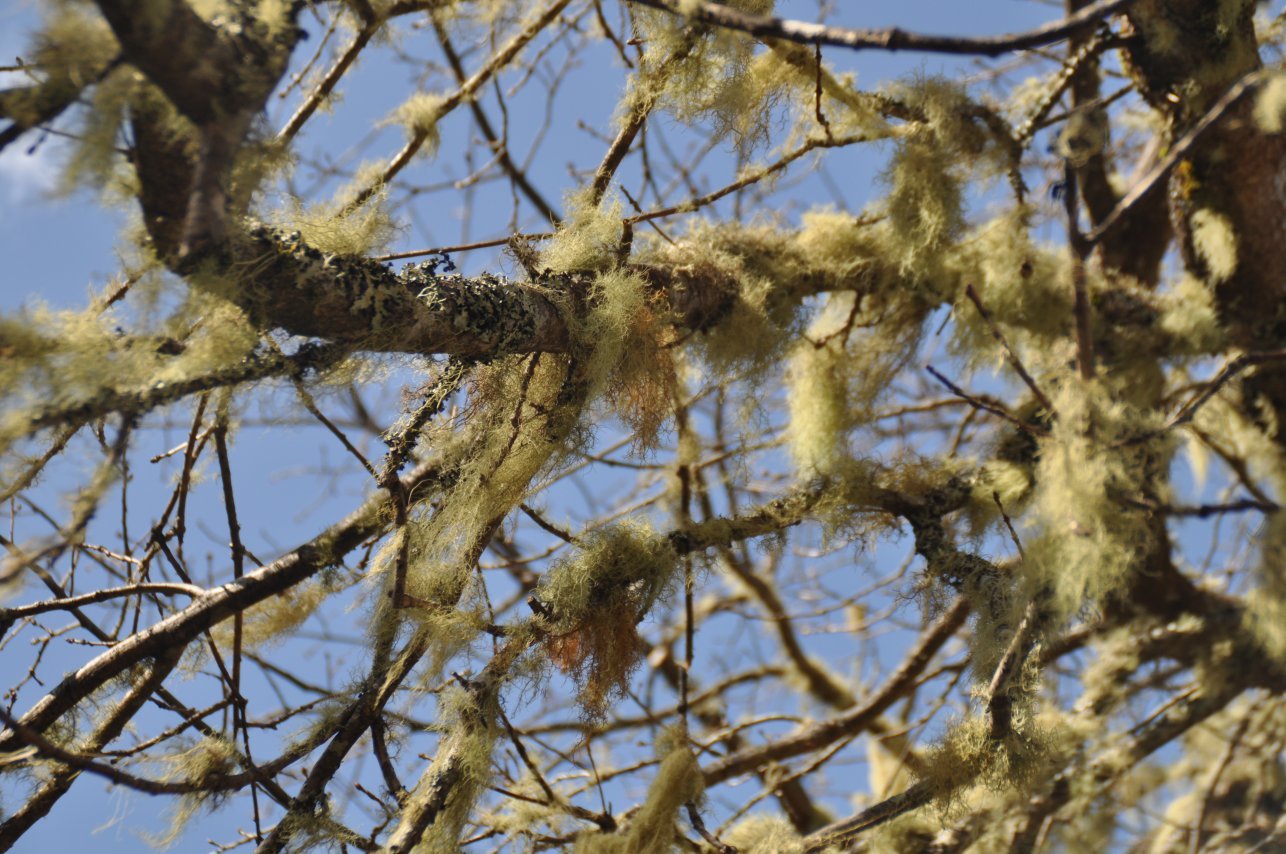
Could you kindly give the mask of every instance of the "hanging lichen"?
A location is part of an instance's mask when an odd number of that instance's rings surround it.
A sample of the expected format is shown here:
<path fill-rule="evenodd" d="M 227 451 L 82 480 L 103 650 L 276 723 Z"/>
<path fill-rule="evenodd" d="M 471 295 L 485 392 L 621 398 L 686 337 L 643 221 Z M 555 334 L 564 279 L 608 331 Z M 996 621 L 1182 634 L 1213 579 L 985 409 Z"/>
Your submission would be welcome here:
<path fill-rule="evenodd" d="M 1143 441 L 1138 438 L 1158 429 L 1156 418 L 1113 400 L 1104 385 L 1079 382 L 1069 377 L 1053 401 L 1056 414 L 1048 437 L 1040 440 L 1033 505 L 1039 532 L 1030 544 L 1024 567 L 1033 581 L 1052 592 L 1056 613 L 1071 615 L 1088 603 L 1101 603 L 1105 597 L 1119 591 L 1124 581 L 1139 569 L 1153 543 L 1139 502 L 1148 497 L 1141 492 L 1154 478 L 1153 470 L 1158 460 L 1158 440 Z"/>
<path fill-rule="evenodd" d="M 686 804 L 699 802 L 704 790 L 700 768 L 688 740 L 686 729 L 680 725 L 663 730 L 656 741 L 656 751 L 661 761 L 655 778 L 649 787 L 647 796 L 623 833 L 615 834 L 589 832 L 579 835 L 572 850 L 575 854 L 649 854 L 671 850 L 676 842 L 676 822 L 678 810 Z"/>
<path fill-rule="evenodd" d="M 458 851 L 462 830 L 479 797 L 492 779 L 492 754 L 498 733 L 495 708 L 490 704 L 481 708 L 473 691 L 451 686 L 442 692 L 435 728 L 442 734 L 433 760 L 403 806 L 403 816 L 429 816 L 428 826 L 419 838 L 415 849 L 436 854 Z"/>
<path fill-rule="evenodd" d="M 671 587 L 679 561 L 672 545 L 642 521 L 628 520 L 589 534 L 577 543 L 572 554 L 547 571 L 535 593 L 550 623 L 546 649 L 554 664 L 574 676 L 580 688 L 579 702 L 586 716 L 593 719 L 605 713 L 608 702 L 622 692 L 639 661 L 638 624 Z"/>

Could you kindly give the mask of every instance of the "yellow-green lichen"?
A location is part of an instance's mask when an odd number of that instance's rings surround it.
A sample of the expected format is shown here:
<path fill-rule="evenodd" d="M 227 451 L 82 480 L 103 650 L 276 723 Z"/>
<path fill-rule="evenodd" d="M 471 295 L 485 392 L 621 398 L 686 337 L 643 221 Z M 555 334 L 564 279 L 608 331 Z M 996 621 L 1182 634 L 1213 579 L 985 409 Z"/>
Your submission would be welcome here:
<path fill-rule="evenodd" d="M 704 793 L 700 766 L 688 742 L 686 732 L 681 726 L 662 730 L 657 743 L 657 752 L 661 759 L 657 773 L 640 808 L 631 818 L 624 832 L 615 834 L 588 832 L 579 836 L 573 849 L 574 854 L 650 854 L 672 850 L 676 842 L 676 823 L 678 810 L 686 804 L 698 802 Z"/>
<path fill-rule="evenodd" d="M 1238 245 L 1235 233 L 1227 218 L 1207 208 L 1203 208 L 1194 212 L 1191 217 L 1192 237 L 1195 248 L 1205 262 L 1214 283 L 1223 282 L 1230 278 L 1237 268 L 1238 260 Z"/>
<path fill-rule="evenodd" d="M 552 625 L 545 646 L 553 662 L 576 678 L 580 686 L 580 702 L 588 717 L 602 716 L 610 699 L 623 691 L 639 659 L 637 625 L 672 585 L 680 561 L 672 545 L 641 520 L 627 520 L 588 534 L 575 544 L 573 552 L 544 574 L 536 594 Z"/>

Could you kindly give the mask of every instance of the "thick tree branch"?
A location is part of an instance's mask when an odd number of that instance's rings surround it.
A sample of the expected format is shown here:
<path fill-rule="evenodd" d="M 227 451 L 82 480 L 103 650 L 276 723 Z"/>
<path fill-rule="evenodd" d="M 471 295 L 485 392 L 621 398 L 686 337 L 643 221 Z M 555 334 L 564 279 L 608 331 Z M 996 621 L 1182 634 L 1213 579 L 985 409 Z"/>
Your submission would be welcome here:
<path fill-rule="evenodd" d="M 992 56 L 1048 45 L 1092 28 L 1102 20 L 1127 8 L 1135 0 L 1101 0 L 1066 18 L 1026 32 L 990 37 L 974 38 L 920 34 L 896 28 L 877 30 L 847 28 L 748 14 L 724 5 L 707 0 L 697 5 L 689 19 L 720 27 L 740 31 L 761 38 L 775 38 L 806 44 L 816 44 L 861 50 L 870 49 Z M 630 0 L 634 3 L 682 15 L 678 5 L 663 0 Z"/>

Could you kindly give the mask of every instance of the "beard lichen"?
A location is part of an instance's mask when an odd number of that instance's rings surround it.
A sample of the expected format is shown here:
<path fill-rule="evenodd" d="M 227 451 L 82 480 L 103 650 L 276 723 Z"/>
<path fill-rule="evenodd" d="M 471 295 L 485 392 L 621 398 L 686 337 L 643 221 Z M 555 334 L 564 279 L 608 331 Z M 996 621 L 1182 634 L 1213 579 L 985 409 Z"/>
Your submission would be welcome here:
<path fill-rule="evenodd" d="M 681 562 L 669 540 L 659 535 L 643 520 L 626 520 L 587 534 L 577 542 L 572 553 L 546 572 L 535 594 L 549 622 L 549 633 L 544 645 L 551 661 L 578 681 L 581 708 L 588 719 L 602 718 L 610 701 L 623 691 L 639 661 L 639 638 L 636 626 L 671 588 Z"/>
<path fill-rule="evenodd" d="M 171 767 L 164 779 L 185 781 L 199 785 L 209 778 L 229 774 L 236 770 L 238 753 L 234 744 L 224 737 L 213 735 L 200 740 L 187 749 L 170 754 L 164 760 Z M 222 796 L 208 791 L 197 791 L 183 796 L 174 806 L 170 814 L 171 825 L 167 832 L 149 840 L 156 848 L 167 848 L 182 836 L 188 824 L 201 810 L 214 808 Z"/>
<path fill-rule="evenodd" d="M 744 854 L 803 854 L 805 849 L 802 837 L 785 817 L 757 813 L 746 817 L 734 825 L 722 836 L 722 840 Z"/>
<path fill-rule="evenodd" d="M 1161 425 L 1156 416 L 1115 400 L 1104 383 L 1067 378 L 1053 400 L 1055 413 L 1048 436 L 1040 439 L 1033 497 L 1034 523 L 1037 529 L 1022 565 L 1034 591 L 1050 591 L 1054 613 L 1069 617 L 1085 605 L 1100 606 L 1107 597 L 1120 591 L 1129 575 L 1142 570 L 1142 562 L 1154 544 L 1143 503 L 1157 500 L 1151 494 L 1167 454 L 1165 439 L 1153 438 Z"/>
<path fill-rule="evenodd" d="M 703 794 L 704 788 L 700 767 L 689 743 L 686 728 L 676 726 L 661 730 L 655 746 L 660 762 L 656 776 L 649 787 L 646 798 L 623 832 L 614 834 L 591 831 L 580 834 L 572 850 L 576 854 L 647 854 L 672 850 L 676 843 L 677 830 L 675 826 L 678 812 L 684 805 L 698 803 Z"/>
<path fill-rule="evenodd" d="M 505 357 L 473 369 L 468 408 L 464 416 L 470 426 L 463 436 L 456 433 L 458 425 L 450 421 L 429 431 L 428 440 L 443 439 L 444 463 L 454 471 L 451 484 L 441 493 L 413 502 L 408 523 L 409 572 L 407 593 L 436 607 L 453 608 L 459 601 L 476 560 L 502 520 L 525 498 L 536 476 L 562 459 L 584 403 L 584 382 L 566 357 L 539 354 L 527 357 Z M 390 569 L 402 545 L 395 537 L 382 549 L 376 565 Z"/>

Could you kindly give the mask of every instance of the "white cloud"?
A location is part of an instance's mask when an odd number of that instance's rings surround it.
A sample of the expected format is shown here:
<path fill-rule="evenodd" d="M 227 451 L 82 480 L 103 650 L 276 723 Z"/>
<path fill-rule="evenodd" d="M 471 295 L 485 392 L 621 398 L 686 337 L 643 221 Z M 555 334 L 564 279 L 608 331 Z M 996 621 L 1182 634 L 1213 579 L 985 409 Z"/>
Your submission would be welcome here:
<path fill-rule="evenodd" d="M 31 154 L 27 153 L 39 139 L 40 130 L 30 132 L 12 143 L 0 153 L 0 199 L 12 210 L 10 206 L 46 201 L 57 187 L 64 160 L 65 141 L 55 138 L 44 138 Z"/>
<path fill-rule="evenodd" d="M 47 137 L 41 140 L 40 131 L 33 129 L 8 145 L 0 154 L 0 200 L 8 206 L 33 202 L 46 199 L 57 186 L 67 141 L 54 137 Z M 20 71 L 0 71 L 0 89 L 31 85 L 32 79 L 28 73 Z M 32 154 L 27 153 L 39 139 L 40 144 Z"/>

